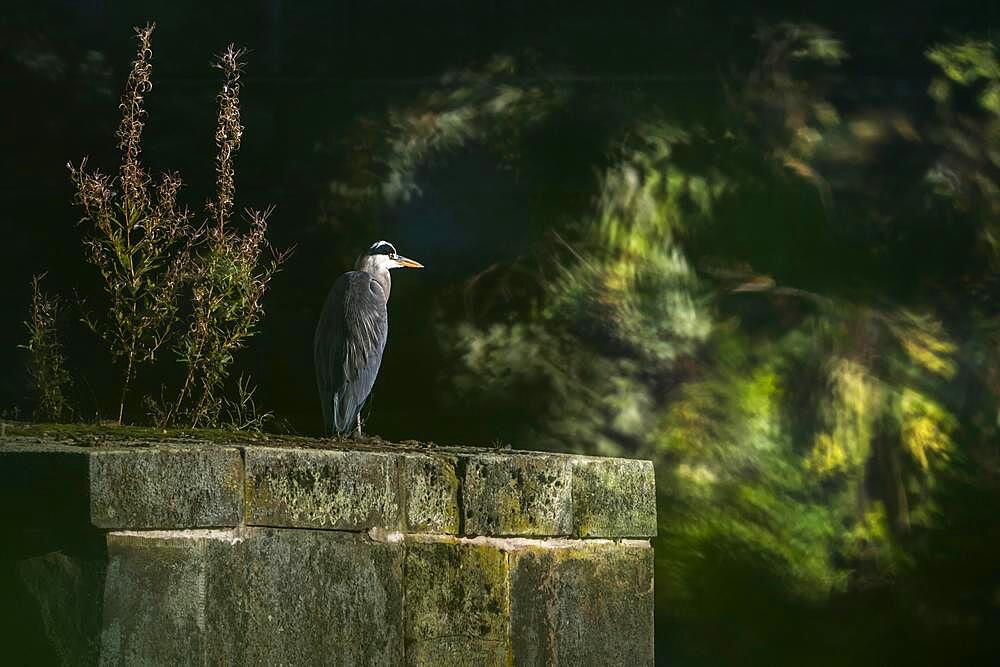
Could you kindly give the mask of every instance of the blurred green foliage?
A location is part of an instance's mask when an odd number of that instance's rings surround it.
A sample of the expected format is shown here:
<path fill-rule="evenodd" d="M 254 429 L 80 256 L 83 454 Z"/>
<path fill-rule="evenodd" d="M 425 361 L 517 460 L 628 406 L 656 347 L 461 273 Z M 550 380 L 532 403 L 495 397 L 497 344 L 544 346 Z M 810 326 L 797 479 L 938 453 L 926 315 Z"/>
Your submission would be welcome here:
<path fill-rule="evenodd" d="M 1000 501 L 997 449 L 998 343 L 992 273 L 997 256 L 1000 73 L 992 43 L 972 41 L 938 45 L 926 52 L 934 73 L 924 105 L 850 105 L 834 74 L 849 58 L 848 47 L 820 27 L 783 24 L 760 32 L 761 57 L 716 117 L 694 120 L 670 113 L 670 100 L 646 100 L 607 136 L 606 161 L 594 165 L 592 206 L 573 219 L 556 221 L 531 256 L 514 260 L 465 286 L 461 315 L 443 305 L 438 334 L 453 365 L 441 373 L 453 411 L 475 414 L 488 426 L 518 424 L 509 439 L 541 448 L 652 458 L 657 466 L 660 520 L 657 587 L 662 636 L 673 652 L 709 664 L 807 663 L 891 664 L 859 647 L 874 639 L 870 621 L 895 604 L 893 620 L 912 629 L 912 654 L 933 663 L 938 654 L 913 648 L 937 631 L 966 637 L 954 659 L 981 655 L 1000 600 L 1000 581 L 979 582 L 955 598 L 936 596 L 919 583 L 932 571 L 942 530 L 954 540 L 970 539 L 969 563 L 981 564 L 997 531 L 987 528 L 978 544 L 965 522 L 978 511 L 953 500 L 973 491 Z M 497 59 L 480 72 L 465 72 L 391 117 L 380 194 L 388 200 L 419 194 L 415 170 L 432 157 L 477 141 L 516 166 L 522 131 L 557 132 L 560 114 L 602 113 L 612 104 L 571 86 L 518 87 L 503 80 L 516 72 L 513 59 Z M 972 230 L 978 240 L 932 266 L 926 257 L 949 224 Z M 956 106 L 952 88 L 978 86 L 974 106 Z M 850 628 L 834 627 L 830 613 L 859 605 Z M 811 201 L 790 214 L 778 200 Z M 810 632 L 815 641 L 786 639 L 784 632 Z M 769 637 L 783 644 L 759 652 Z"/>
<path fill-rule="evenodd" d="M 509 56 L 496 56 L 479 69 L 449 72 L 441 78 L 442 86 L 423 95 L 412 107 L 392 112 L 389 119 L 391 129 L 384 160 L 388 175 L 381 187 L 382 194 L 389 201 L 407 200 L 419 192 L 414 173 L 417 167 L 437 155 L 459 147 L 469 141 L 488 141 L 495 144 L 510 143 L 519 131 L 543 119 L 551 109 L 560 103 L 560 92 L 535 83 L 524 83 L 513 78 L 518 69 L 515 59 Z"/>

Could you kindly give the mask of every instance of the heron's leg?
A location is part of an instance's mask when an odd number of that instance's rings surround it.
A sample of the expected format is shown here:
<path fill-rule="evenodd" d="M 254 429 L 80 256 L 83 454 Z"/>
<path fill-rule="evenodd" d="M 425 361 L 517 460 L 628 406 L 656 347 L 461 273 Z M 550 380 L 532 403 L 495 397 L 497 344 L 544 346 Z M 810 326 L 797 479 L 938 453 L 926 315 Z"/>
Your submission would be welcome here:
<path fill-rule="evenodd" d="M 362 434 L 362 430 L 360 412 L 359 412 L 357 416 L 357 423 L 356 434 L 359 438 Z"/>

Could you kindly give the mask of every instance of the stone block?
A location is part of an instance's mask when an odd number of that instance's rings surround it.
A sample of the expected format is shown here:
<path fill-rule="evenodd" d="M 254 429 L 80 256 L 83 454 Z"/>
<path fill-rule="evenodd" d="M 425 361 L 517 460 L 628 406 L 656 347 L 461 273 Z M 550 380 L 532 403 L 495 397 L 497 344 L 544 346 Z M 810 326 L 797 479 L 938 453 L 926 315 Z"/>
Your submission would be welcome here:
<path fill-rule="evenodd" d="M 94 450 L 90 455 L 90 513 L 93 526 L 106 529 L 158 529 L 238 526 L 241 520 L 243 504 L 243 468 L 240 450 L 232 447 L 167 448 L 163 447 L 136 447 L 116 450 Z"/>
<path fill-rule="evenodd" d="M 575 540 L 564 547 L 532 546 L 517 549 L 511 553 L 511 630 L 513 663 L 519 665 L 652 665 L 654 660 L 653 587 L 653 551 L 648 543 L 629 544 L 606 542 L 597 545 Z"/>
<path fill-rule="evenodd" d="M 460 527 L 460 515 L 458 502 L 459 482 L 456 472 L 457 459 L 453 457 L 416 454 L 407 454 L 401 457 L 400 491 L 405 500 L 405 518 L 406 528 L 409 532 L 457 534 Z"/>
<path fill-rule="evenodd" d="M 375 543 L 360 535 L 328 531 L 257 529 L 244 544 L 247 567 L 245 588 L 241 592 L 245 609 L 245 653 L 239 664 L 267 665 L 399 665 L 403 658 L 402 619 L 402 583 L 403 545 L 399 543 Z"/>
<path fill-rule="evenodd" d="M 432 542 L 412 542 L 407 544 L 405 568 L 405 608 L 403 621 L 407 664 L 425 666 L 454 665 L 485 666 L 509 664 L 509 611 L 507 554 L 492 546 L 451 540 Z"/>
<path fill-rule="evenodd" d="M 105 586 L 100 665 L 162 664 L 167 665 L 207 665 L 209 655 L 239 655 L 239 619 L 235 597 L 241 594 L 239 546 L 241 539 L 234 531 L 213 530 L 117 532 L 107 535 L 108 564 Z M 224 579 L 229 587 L 217 587 L 218 579 Z"/>
<path fill-rule="evenodd" d="M 361 535 L 330 531 L 253 529 L 242 531 L 213 530 L 122 532 L 108 534 L 109 561 L 106 580 L 101 665 L 162 664 L 178 665 L 231 664 L 338 665 L 401 664 L 403 659 L 402 616 L 402 578 L 403 546 L 399 543 L 376 543 Z"/>
<path fill-rule="evenodd" d="M 127 446 L 107 442 L 94 447 L 21 441 L 0 446 L 0 513 L 11 537 L 0 544 L 0 609 L 7 635 L 28 648 L 11 654 L 13 661 L 118 664 L 440 665 L 649 664 L 653 661 L 653 559 L 648 538 L 656 533 L 654 476 L 649 462 L 463 448 L 426 448 L 337 444 L 338 448 L 193 445 L 180 441 Z"/>
<path fill-rule="evenodd" d="M 464 532 L 468 535 L 511 536 L 552 536 L 569 535 L 572 531 L 572 470 L 570 460 L 561 456 L 517 454 L 497 455 L 486 454 L 469 457 L 466 464 L 463 490 Z"/>
<path fill-rule="evenodd" d="M 204 561 L 204 582 L 201 594 L 204 601 L 204 626 L 207 638 L 204 651 L 204 665 L 246 665 L 247 627 L 247 612 L 245 600 L 246 573 L 248 569 L 247 546 L 253 536 L 245 528 L 230 532 L 220 531 L 203 539 L 201 556 Z"/>
<path fill-rule="evenodd" d="M 246 450 L 247 497 L 246 521 L 249 525 L 356 530 L 366 530 L 377 527 L 396 530 L 400 525 L 400 501 L 398 495 L 398 456 L 380 452 L 268 448 L 252 447 Z"/>
<path fill-rule="evenodd" d="M 581 537 L 651 537 L 657 534 L 655 483 L 654 470 L 651 461 L 617 458 L 581 458 L 574 463 L 572 485 L 574 534 Z"/>
<path fill-rule="evenodd" d="M 0 558 L 0 629 L 5 665 L 52 664 L 86 666 L 98 664 L 99 657 L 105 573 L 105 548 L 103 534 L 82 544 L 12 562 Z"/>

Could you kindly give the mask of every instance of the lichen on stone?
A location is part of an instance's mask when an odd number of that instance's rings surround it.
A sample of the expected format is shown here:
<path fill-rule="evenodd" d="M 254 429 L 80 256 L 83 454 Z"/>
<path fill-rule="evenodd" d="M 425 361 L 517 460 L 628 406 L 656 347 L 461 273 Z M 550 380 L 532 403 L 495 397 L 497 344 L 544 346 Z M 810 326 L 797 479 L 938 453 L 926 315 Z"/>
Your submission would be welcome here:
<path fill-rule="evenodd" d="M 651 462 L 626 459 L 595 459 L 580 459 L 573 464 L 573 480 L 572 485 L 574 520 L 574 534 L 583 537 L 650 537 L 656 535 L 655 477 Z"/>
<path fill-rule="evenodd" d="M 569 535 L 572 528 L 571 479 L 570 463 L 562 457 L 539 455 L 535 456 L 484 455 L 470 458 L 466 468 L 463 491 L 466 533 L 472 535 L 519 535 L 526 536 Z"/>
<path fill-rule="evenodd" d="M 432 456 L 408 454 L 402 456 L 400 487 L 401 494 L 406 497 L 406 526 L 409 531 L 454 534 L 458 532 L 460 527 L 460 519 L 458 501 L 459 481 L 456 471 L 456 457 Z"/>
<path fill-rule="evenodd" d="M 372 527 L 394 528 L 398 526 L 400 508 L 396 490 L 397 464 L 395 457 L 378 453 L 254 448 L 247 452 L 248 523 L 262 525 L 366 530 Z"/>
<path fill-rule="evenodd" d="M 507 640 L 509 629 L 508 554 L 488 546 L 463 544 L 443 541 L 435 543 L 407 543 L 405 566 L 405 597 L 404 624 L 408 662 L 417 665 L 469 664 L 482 665 L 506 664 L 509 652 Z"/>

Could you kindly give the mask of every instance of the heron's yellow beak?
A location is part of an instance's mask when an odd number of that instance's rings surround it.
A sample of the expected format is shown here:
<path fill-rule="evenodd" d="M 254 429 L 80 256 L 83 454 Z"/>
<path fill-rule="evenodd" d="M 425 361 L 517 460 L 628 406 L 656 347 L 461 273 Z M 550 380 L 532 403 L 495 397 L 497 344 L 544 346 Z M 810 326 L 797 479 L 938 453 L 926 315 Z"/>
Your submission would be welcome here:
<path fill-rule="evenodd" d="M 400 266 L 408 268 L 425 268 L 422 264 L 412 259 L 397 255 L 393 258 Z"/>

